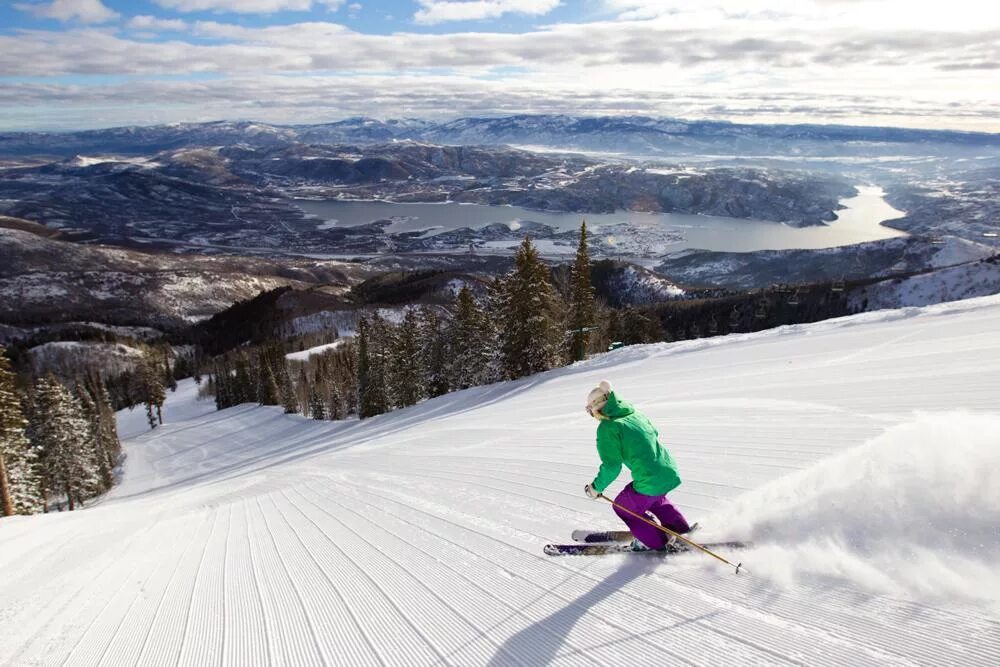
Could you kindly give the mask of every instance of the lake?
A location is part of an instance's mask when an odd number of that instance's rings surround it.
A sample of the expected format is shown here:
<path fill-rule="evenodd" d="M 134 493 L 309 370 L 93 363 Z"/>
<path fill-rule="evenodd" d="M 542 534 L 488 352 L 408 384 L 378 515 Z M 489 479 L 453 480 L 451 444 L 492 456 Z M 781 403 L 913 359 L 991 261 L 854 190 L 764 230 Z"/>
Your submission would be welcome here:
<path fill-rule="evenodd" d="M 878 223 L 905 215 L 885 202 L 882 188 L 874 186 L 858 186 L 859 195 L 840 201 L 846 208 L 838 211 L 838 218 L 824 226 L 797 228 L 782 223 L 745 219 L 685 214 L 646 213 L 623 211 L 607 214 L 590 214 L 538 211 L 518 207 L 450 203 L 392 203 L 379 201 L 295 200 L 295 204 L 317 220 L 318 229 L 328 229 L 334 226 L 355 226 L 382 219 L 391 219 L 395 222 L 388 229 L 389 233 L 425 230 L 429 233 L 466 227 L 476 228 L 495 223 L 514 225 L 528 221 L 545 224 L 561 230 L 576 229 L 584 218 L 590 229 L 600 236 L 600 226 L 626 223 L 637 228 L 648 228 L 675 233 L 683 239 L 669 244 L 670 251 L 692 248 L 733 252 L 743 252 L 770 249 L 814 249 L 849 245 L 907 235 Z"/>

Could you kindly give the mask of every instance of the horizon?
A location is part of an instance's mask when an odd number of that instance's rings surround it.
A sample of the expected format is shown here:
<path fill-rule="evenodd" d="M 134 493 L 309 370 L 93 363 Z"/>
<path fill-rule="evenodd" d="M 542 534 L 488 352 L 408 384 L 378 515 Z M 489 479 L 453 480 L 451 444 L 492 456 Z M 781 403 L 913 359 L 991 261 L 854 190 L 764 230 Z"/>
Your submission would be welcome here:
<path fill-rule="evenodd" d="M 90 127 L 83 126 L 42 129 L 1 129 L 4 134 L 71 134 L 83 132 L 98 132 L 118 129 L 139 128 L 149 129 L 176 126 L 198 126 L 226 123 L 260 125 L 279 128 L 295 128 L 336 124 L 352 120 L 372 120 L 384 123 L 407 120 L 444 124 L 466 119 L 500 119 L 518 117 L 555 117 L 562 116 L 575 119 L 640 118 L 662 121 L 675 121 L 685 123 L 716 123 L 744 127 L 816 127 L 951 133 L 956 134 L 995 136 L 1000 135 L 1000 128 L 996 131 L 957 129 L 949 127 L 898 126 L 839 122 L 820 122 L 805 120 L 778 122 L 756 122 L 711 118 L 693 118 L 672 116 L 629 114 L 608 114 L 596 115 L 565 113 L 532 113 L 492 114 L 483 113 L 475 115 L 431 117 L 409 116 L 405 117 L 391 116 L 351 115 L 338 118 L 308 122 L 269 122 L 247 117 L 217 118 L 195 121 L 179 121 L 109 125 Z"/>
<path fill-rule="evenodd" d="M 0 132 L 60 131 L 246 119 L 274 125 L 311 124 L 352 117 L 421 118 L 562 114 L 604 117 L 634 115 L 753 124 L 811 124 L 1000 133 L 1000 89 L 995 82 L 1000 63 L 1000 11 L 969 0 L 921 6 L 901 0 L 869 0 L 863 3 L 822 0 L 719 0 L 697 7 L 679 0 L 358 0 L 17 0 L 0 6 Z"/>

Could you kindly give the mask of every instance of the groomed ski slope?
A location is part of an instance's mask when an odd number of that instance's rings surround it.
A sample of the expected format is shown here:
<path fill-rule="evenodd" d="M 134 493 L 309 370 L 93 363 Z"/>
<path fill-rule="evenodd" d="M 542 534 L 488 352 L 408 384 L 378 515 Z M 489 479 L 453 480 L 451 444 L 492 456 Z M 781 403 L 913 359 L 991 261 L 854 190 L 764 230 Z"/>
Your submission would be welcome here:
<path fill-rule="evenodd" d="M 315 422 L 248 405 L 217 413 L 185 382 L 167 405 L 168 426 L 130 439 L 124 481 L 107 499 L 81 512 L 0 520 L 0 664 L 9 665 L 679 665 L 802 664 L 814 665 L 1000 664 L 1000 461 L 1000 296 L 917 309 L 889 311 L 741 336 L 628 348 L 533 378 L 456 393 L 367 421 Z M 609 506 L 582 496 L 597 467 L 593 422 L 582 409 L 585 394 L 603 377 L 655 419 L 686 480 L 673 496 L 687 514 L 707 526 L 701 538 L 750 538 L 758 547 L 726 556 L 741 560 L 750 573 L 738 575 L 704 555 L 546 558 L 542 544 L 567 540 L 572 528 L 616 528 Z M 142 414 L 123 414 L 122 431 L 142 433 Z"/>

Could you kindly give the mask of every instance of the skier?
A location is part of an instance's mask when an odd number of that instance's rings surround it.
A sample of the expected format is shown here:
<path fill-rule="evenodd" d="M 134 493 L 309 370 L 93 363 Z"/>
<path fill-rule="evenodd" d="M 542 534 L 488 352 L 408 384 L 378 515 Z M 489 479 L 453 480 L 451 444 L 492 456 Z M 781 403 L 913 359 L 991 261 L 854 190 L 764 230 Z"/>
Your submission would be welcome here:
<path fill-rule="evenodd" d="M 602 464 L 594 480 L 585 487 L 586 494 L 593 499 L 598 499 L 602 493 L 619 475 L 623 464 L 631 470 L 632 480 L 615 499 L 616 503 L 641 516 L 651 514 L 665 527 L 678 534 L 690 533 L 693 528 L 674 505 L 667 499 L 666 494 L 679 486 L 681 482 L 674 460 L 667 450 L 659 443 L 657 431 L 648 418 L 627 402 L 618 398 L 607 380 L 603 380 L 587 396 L 586 411 L 600 422 L 597 428 L 597 448 Z M 637 550 L 663 550 L 676 539 L 660 530 L 615 507 L 615 512 L 628 527 L 635 538 L 633 548 Z"/>

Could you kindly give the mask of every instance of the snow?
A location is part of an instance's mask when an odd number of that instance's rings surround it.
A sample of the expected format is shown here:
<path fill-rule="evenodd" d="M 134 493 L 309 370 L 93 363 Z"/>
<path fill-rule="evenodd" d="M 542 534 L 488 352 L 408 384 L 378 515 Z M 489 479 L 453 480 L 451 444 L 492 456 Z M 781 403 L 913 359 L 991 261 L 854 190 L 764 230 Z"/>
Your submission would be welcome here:
<path fill-rule="evenodd" d="M 163 165 L 151 159 L 142 157 L 130 158 L 117 156 L 113 157 L 98 157 L 77 155 L 71 162 L 74 166 L 85 167 L 108 163 L 117 163 L 135 165 L 147 168 L 156 168 Z"/>
<path fill-rule="evenodd" d="M 627 347 L 544 375 L 457 392 L 366 421 L 317 422 L 248 404 L 217 413 L 187 382 L 167 400 L 166 425 L 128 440 L 124 481 L 103 502 L 80 512 L 0 520 L 0 618 L 5 619 L 0 664 L 319 664 L 344 665 L 807 664 L 811 665 L 1000 664 L 1000 587 L 992 563 L 1000 543 L 1000 295 L 928 307 L 876 312 L 814 324 L 670 344 Z M 755 548 L 723 555 L 743 562 L 748 573 L 737 575 L 704 555 L 552 558 L 541 555 L 543 543 L 566 540 L 574 528 L 615 528 L 617 521 L 606 504 L 586 499 L 582 488 L 596 473 L 595 424 L 581 409 L 586 394 L 603 377 L 651 417 L 677 460 L 685 483 L 670 496 L 688 516 L 705 524 L 701 538 L 751 537 Z"/>
<path fill-rule="evenodd" d="M 988 564 L 1000 546 L 996 520 L 1000 513 L 1000 415 L 973 414 L 960 411 L 915 415 L 860 446 L 848 450 L 799 473 L 782 478 L 737 500 L 737 507 L 714 519 L 727 534 L 763 543 L 775 542 L 754 573 L 789 583 L 802 574 L 829 577 L 848 576 L 866 590 L 904 596 L 911 590 L 928 599 L 968 598 L 992 602 L 1000 601 L 1000 572 Z M 933 530 L 925 541 L 912 538 Z"/>
<path fill-rule="evenodd" d="M 930 261 L 931 266 L 937 268 L 971 262 L 991 256 L 996 252 L 989 246 L 972 242 L 952 236 L 945 236 L 940 239 L 941 245 Z"/>
<path fill-rule="evenodd" d="M 286 354 L 286 359 L 293 361 L 304 362 L 308 361 L 311 356 L 318 355 L 337 348 L 345 341 L 341 338 L 331 343 L 313 347 L 302 351 Z"/>
<path fill-rule="evenodd" d="M 868 286 L 851 297 L 852 306 L 860 306 L 866 300 L 865 308 L 872 309 L 919 306 L 954 300 L 985 296 L 1000 293 L 1000 262 L 976 262 L 951 267 L 903 279 L 891 279 Z"/>

